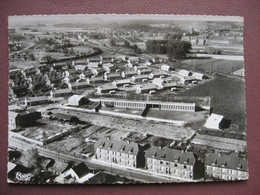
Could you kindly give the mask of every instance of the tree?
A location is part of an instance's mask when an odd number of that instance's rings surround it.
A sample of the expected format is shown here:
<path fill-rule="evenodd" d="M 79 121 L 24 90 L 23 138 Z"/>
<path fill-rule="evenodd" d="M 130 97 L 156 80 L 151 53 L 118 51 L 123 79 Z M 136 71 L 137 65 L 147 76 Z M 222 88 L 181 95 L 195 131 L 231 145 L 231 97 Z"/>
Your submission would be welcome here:
<path fill-rule="evenodd" d="M 125 40 L 124 45 L 125 47 L 129 48 L 130 47 L 130 43 L 129 42 Z"/>
<path fill-rule="evenodd" d="M 27 166 L 31 168 L 36 168 L 40 167 L 40 157 L 37 149 L 33 148 L 29 149 L 25 152 L 25 161 Z"/>
<path fill-rule="evenodd" d="M 168 40 L 148 40 L 146 43 L 146 48 L 149 53 L 164 54 L 168 53 L 167 52 L 167 44 Z"/>
<path fill-rule="evenodd" d="M 43 131 L 42 136 L 45 141 L 48 137 L 48 136 L 45 131 Z"/>
<path fill-rule="evenodd" d="M 191 47 L 191 43 L 186 41 L 178 40 L 170 40 L 167 44 L 167 51 L 169 58 L 181 59 L 186 57 L 186 55 L 191 51 L 189 50 L 193 47 Z"/>
<path fill-rule="evenodd" d="M 54 60 L 51 56 L 47 55 L 43 57 L 41 61 L 48 63 L 54 62 L 52 61 Z"/>
<path fill-rule="evenodd" d="M 175 33 L 173 34 L 166 34 L 164 37 L 165 40 L 181 40 L 182 36 L 182 34 Z"/>
<path fill-rule="evenodd" d="M 116 46 L 116 39 L 115 38 L 111 38 L 110 41 L 111 46 Z"/>

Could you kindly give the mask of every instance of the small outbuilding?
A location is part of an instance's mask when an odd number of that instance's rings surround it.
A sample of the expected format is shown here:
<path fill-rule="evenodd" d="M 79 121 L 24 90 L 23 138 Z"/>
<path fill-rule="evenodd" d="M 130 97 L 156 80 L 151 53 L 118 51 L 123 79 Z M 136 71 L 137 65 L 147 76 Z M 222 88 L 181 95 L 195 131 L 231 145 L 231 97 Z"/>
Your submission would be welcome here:
<path fill-rule="evenodd" d="M 80 106 L 88 103 L 90 101 L 83 95 L 75 95 L 71 96 L 69 99 L 68 97 L 68 101 L 67 105 L 72 106 Z"/>
<path fill-rule="evenodd" d="M 216 129 L 218 130 L 222 128 L 224 121 L 224 116 L 216 114 L 214 114 L 212 113 L 209 117 L 204 125 L 207 128 L 212 129 Z"/>

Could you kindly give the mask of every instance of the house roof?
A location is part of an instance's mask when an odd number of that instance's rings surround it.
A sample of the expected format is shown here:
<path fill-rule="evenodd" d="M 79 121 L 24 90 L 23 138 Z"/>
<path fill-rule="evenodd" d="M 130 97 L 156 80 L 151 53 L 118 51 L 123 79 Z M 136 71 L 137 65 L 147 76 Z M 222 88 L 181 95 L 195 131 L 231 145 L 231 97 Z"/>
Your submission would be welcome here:
<path fill-rule="evenodd" d="M 136 79 L 148 79 L 150 77 L 147 75 L 140 75 L 136 76 L 132 76 Z"/>
<path fill-rule="evenodd" d="M 160 71 L 156 71 L 154 72 L 151 73 L 155 76 L 158 76 L 165 75 L 165 73 Z"/>
<path fill-rule="evenodd" d="M 152 69 L 148 68 L 144 69 L 142 69 L 141 72 L 147 72 L 145 73 L 149 72 L 152 72 Z"/>
<path fill-rule="evenodd" d="M 91 81 L 103 81 L 105 79 L 102 77 L 94 77 L 89 80 Z"/>
<path fill-rule="evenodd" d="M 8 173 L 16 167 L 16 164 L 13 163 L 8 161 L 8 167 L 7 165 L 8 170 L 7 173 Z"/>
<path fill-rule="evenodd" d="M 79 82 L 71 83 L 71 86 L 90 86 L 90 84 L 86 81 L 82 82 Z"/>
<path fill-rule="evenodd" d="M 179 71 L 179 74 L 182 75 L 188 76 L 191 72 L 183 69 Z"/>
<path fill-rule="evenodd" d="M 125 71 L 124 73 L 127 75 L 136 75 L 137 74 L 136 71 Z"/>
<path fill-rule="evenodd" d="M 213 153 L 212 152 L 208 154 L 205 159 L 205 165 L 215 166 L 216 167 L 220 167 L 237 170 L 244 171 L 248 171 L 248 163 L 246 158 L 242 158 L 233 154 L 231 155 L 229 155 L 221 154 L 217 152 Z"/>
<path fill-rule="evenodd" d="M 100 86 L 99 85 L 100 89 L 106 90 L 111 89 L 117 89 L 117 87 L 111 84 L 109 84 Z"/>
<path fill-rule="evenodd" d="M 39 112 L 38 112 L 34 109 L 29 109 L 27 110 L 26 110 L 22 112 L 19 113 L 19 114 L 24 116 L 25 115 L 31 114 L 34 113 L 41 113 Z"/>
<path fill-rule="evenodd" d="M 109 78 L 116 77 L 120 77 L 122 76 L 118 73 L 114 73 L 110 74 L 107 74 L 108 79 Z"/>
<path fill-rule="evenodd" d="M 161 148 L 153 146 L 146 150 L 145 155 L 146 158 L 152 158 L 154 159 L 167 161 L 179 163 L 181 164 L 194 165 L 196 160 L 194 155 L 192 152 L 182 151 L 174 149 L 165 148 Z"/>
<path fill-rule="evenodd" d="M 132 142 L 122 141 L 112 140 L 104 139 L 100 139 L 94 144 L 95 149 L 100 148 L 107 150 L 109 150 L 124 153 L 135 155 L 137 155 L 141 147 L 139 144 Z"/>
<path fill-rule="evenodd" d="M 171 82 L 169 83 L 165 83 L 164 82 L 163 87 L 176 87 L 177 86 L 176 82 Z"/>
<path fill-rule="evenodd" d="M 55 172 L 61 173 L 65 171 L 67 169 L 68 165 L 69 164 L 59 161 L 55 161 L 54 165 L 49 169 L 56 171 Z"/>
<path fill-rule="evenodd" d="M 140 89 L 143 90 L 153 89 L 157 89 L 157 86 L 155 84 L 149 83 L 150 84 L 142 85 L 141 84 Z"/>
<path fill-rule="evenodd" d="M 87 174 L 89 173 L 89 169 L 85 163 L 83 162 L 81 162 L 81 163 L 73 167 L 72 168 L 73 171 L 77 174 L 79 178 L 81 178 Z"/>
<path fill-rule="evenodd" d="M 204 75 L 204 74 L 196 72 L 195 71 L 192 75 L 192 76 L 197 77 L 203 77 Z"/>
<path fill-rule="evenodd" d="M 61 94 L 68 93 L 72 93 L 72 90 L 70 89 L 61 89 L 53 91 L 53 94 Z"/>
<path fill-rule="evenodd" d="M 78 102 L 79 101 L 84 97 L 86 96 L 83 95 L 74 95 L 68 98 L 70 99 L 67 100 L 71 101 L 75 101 Z"/>
<path fill-rule="evenodd" d="M 130 83 L 132 82 L 128 79 L 124 79 L 122 80 L 118 80 L 114 81 L 117 83 L 115 84 L 121 84 Z"/>
<path fill-rule="evenodd" d="M 45 101 L 49 101 L 49 97 L 45 96 L 40 96 L 38 97 L 31 97 L 27 99 L 27 102 L 32 102 Z"/>
<path fill-rule="evenodd" d="M 16 105 L 8 105 L 8 109 L 9 111 L 20 110 L 22 108 Z"/>

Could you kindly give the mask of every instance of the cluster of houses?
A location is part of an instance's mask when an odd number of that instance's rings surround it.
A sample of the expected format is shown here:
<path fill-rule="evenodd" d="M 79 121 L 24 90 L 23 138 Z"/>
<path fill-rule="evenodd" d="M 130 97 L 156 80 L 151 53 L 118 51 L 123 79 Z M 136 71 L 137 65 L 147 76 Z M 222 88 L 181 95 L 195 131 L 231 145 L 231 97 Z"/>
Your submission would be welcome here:
<path fill-rule="evenodd" d="M 13 69 L 9 71 L 9 87 L 12 92 L 19 97 L 27 95 L 28 92 L 36 93 L 40 91 L 49 91 L 53 89 L 64 89 L 76 91 L 82 89 L 86 89 L 92 87 L 96 87 L 97 94 L 109 93 L 113 93 L 119 90 L 130 90 L 124 87 L 133 87 L 133 90 L 137 93 L 151 93 L 157 90 L 167 89 L 172 90 L 176 90 L 178 86 L 190 83 L 196 83 L 207 78 L 207 76 L 203 74 L 195 72 L 191 72 L 186 70 L 171 71 L 175 69 L 171 66 L 160 62 L 154 58 L 149 61 L 144 60 L 134 56 L 123 56 L 107 57 L 105 58 L 101 57 L 84 60 L 73 61 L 70 63 L 63 62 L 51 64 L 42 64 L 37 66 L 33 66 L 23 69 Z M 153 68 L 153 64 L 159 65 L 159 69 Z"/>
<path fill-rule="evenodd" d="M 198 160 L 197 156 L 193 153 L 188 151 L 184 151 L 163 147 L 150 146 L 127 141 L 121 141 L 106 139 L 100 139 L 95 144 L 95 159 L 104 163 L 127 168 L 131 168 L 144 169 L 151 173 L 176 178 L 183 180 L 192 180 L 194 181 L 204 177 L 212 179 L 235 180 L 246 179 L 248 176 L 248 168 L 246 159 L 235 155 L 226 155 L 216 152 L 212 152 L 206 155 L 204 163 Z"/>

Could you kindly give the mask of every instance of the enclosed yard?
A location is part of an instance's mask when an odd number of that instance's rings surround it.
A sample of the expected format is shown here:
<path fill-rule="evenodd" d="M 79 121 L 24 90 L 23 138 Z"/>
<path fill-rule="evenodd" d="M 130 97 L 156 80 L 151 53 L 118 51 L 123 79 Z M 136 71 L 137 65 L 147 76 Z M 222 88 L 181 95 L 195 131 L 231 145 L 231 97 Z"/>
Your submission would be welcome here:
<path fill-rule="evenodd" d="M 164 110 L 160 110 L 150 109 L 147 114 L 146 117 L 151 117 L 155 118 L 171 120 L 188 121 L 202 121 L 207 119 L 205 117 L 208 112 L 207 111 L 193 112 L 188 112 L 176 111 Z"/>

